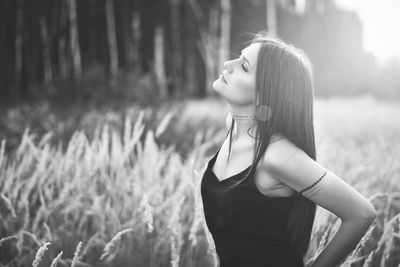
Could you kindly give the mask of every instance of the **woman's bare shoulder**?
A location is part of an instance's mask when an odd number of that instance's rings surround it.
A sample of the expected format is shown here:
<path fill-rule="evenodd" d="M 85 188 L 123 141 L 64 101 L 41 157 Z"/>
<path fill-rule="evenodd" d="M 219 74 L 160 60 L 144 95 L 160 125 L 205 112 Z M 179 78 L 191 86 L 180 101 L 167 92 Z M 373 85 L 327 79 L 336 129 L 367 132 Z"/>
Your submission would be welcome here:
<path fill-rule="evenodd" d="M 302 151 L 301 149 L 300 149 L 292 142 L 285 136 L 279 133 L 276 133 L 271 136 L 271 139 L 266 152 L 266 160 L 269 161 L 276 161 L 274 160 L 284 161 L 288 160 L 295 154 Z"/>

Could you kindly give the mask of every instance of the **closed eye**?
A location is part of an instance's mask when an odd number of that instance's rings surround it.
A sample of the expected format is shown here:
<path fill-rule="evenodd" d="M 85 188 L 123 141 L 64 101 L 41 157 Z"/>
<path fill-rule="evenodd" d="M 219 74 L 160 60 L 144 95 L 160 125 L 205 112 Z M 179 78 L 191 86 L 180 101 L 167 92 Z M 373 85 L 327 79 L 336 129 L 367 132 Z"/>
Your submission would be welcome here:
<path fill-rule="evenodd" d="M 241 55 L 235 54 L 235 56 L 239 58 L 240 59 L 242 59 L 246 64 L 246 62 L 248 63 L 247 59 Z M 241 65 L 242 69 L 246 72 L 248 72 L 248 70 L 245 64 L 242 63 Z"/>

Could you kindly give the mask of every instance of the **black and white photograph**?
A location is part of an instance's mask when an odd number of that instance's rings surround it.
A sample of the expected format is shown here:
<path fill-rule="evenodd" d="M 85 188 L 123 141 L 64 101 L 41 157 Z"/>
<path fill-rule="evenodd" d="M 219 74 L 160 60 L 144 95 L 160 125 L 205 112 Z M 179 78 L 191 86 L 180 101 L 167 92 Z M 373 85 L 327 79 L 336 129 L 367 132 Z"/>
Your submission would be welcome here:
<path fill-rule="evenodd" d="M 0 267 L 400 267 L 400 0 L 0 0 Z"/>

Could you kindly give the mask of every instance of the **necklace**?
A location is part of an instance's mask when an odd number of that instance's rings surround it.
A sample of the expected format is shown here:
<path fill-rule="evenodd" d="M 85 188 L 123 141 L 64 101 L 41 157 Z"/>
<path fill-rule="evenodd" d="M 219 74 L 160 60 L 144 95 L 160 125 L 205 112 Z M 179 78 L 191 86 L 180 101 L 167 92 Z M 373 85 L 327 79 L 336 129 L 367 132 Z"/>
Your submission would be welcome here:
<path fill-rule="evenodd" d="M 237 120 L 252 120 L 254 119 L 254 115 L 233 115 L 232 117 Z"/>

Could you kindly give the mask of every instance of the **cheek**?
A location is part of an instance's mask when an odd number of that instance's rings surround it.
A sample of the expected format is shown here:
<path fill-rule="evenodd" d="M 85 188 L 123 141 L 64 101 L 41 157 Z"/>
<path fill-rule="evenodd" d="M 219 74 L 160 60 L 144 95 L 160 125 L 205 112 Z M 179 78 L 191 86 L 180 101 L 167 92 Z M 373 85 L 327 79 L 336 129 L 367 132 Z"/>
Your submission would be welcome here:
<path fill-rule="evenodd" d="M 254 99 L 255 91 L 255 83 L 253 77 L 249 76 L 245 77 L 242 77 L 242 78 L 235 81 L 234 86 L 235 87 L 234 89 L 238 97 L 240 97 L 243 99 L 250 99 L 250 100 Z"/>

